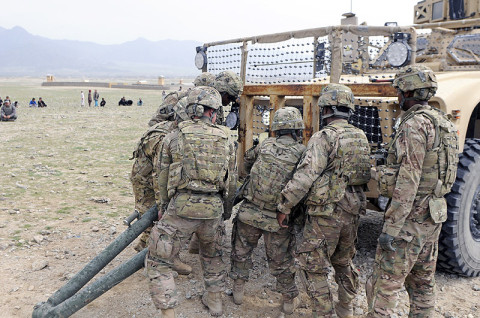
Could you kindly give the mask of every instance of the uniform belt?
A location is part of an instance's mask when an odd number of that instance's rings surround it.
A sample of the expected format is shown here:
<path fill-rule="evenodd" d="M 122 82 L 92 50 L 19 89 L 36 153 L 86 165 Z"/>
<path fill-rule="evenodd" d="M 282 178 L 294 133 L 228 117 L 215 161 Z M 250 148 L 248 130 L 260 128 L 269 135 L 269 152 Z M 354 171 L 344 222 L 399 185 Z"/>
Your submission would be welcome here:
<path fill-rule="evenodd" d="M 177 192 L 182 193 L 195 194 L 210 195 L 219 194 L 219 192 L 217 191 L 213 192 L 209 191 L 203 191 L 187 189 L 177 189 Z"/>
<path fill-rule="evenodd" d="M 264 209 L 271 211 L 276 211 L 276 205 L 259 200 L 257 198 L 253 197 L 251 201 L 252 203 L 256 205 L 261 209 L 263 210 Z"/>

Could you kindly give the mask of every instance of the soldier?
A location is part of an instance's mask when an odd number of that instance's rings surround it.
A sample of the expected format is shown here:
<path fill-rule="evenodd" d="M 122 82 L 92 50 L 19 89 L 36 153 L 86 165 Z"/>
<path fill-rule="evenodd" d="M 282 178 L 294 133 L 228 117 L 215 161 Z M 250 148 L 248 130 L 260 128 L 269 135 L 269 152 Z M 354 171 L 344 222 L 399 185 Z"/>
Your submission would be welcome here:
<path fill-rule="evenodd" d="M 179 104 L 175 109 L 171 109 L 168 113 L 162 113 L 162 117 L 163 121 L 150 128 L 142 137 L 139 142 L 135 151 L 134 151 L 131 159 L 135 159 L 130 178 L 132 185 L 135 198 L 135 209 L 142 215 L 157 202 L 161 206 L 161 200 L 159 196 L 156 174 L 156 164 L 158 157 L 158 152 L 162 141 L 166 134 L 174 130 L 177 126 L 178 121 L 189 119 L 188 118 Z M 178 274 L 186 275 L 190 274 L 192 269 L 189 265 L 184 264 L 178 257 L 174 259 L 173 268 Z M 142 235 L 138 243 L 134 248 L 138 251 L 142 250 L 146 247 L 151 230 L 150 226 Z"/>
<path fill-rule="evenodd" d="M 313 135 L 292 179 L 282 191 L 283 202 L 278 205 L 277 218 L 281 226 L 292 208 L 306 196 L 305 202 L 307 211 L 302 237 L 297 245 L 297 257 L 300 277 L 313 304 L 313 317 L 352 317 L 352 302 L 356 294 L 358 285 L 358 274 L 352 262 L 355 252 L 355 244 L 360 213 L 364 213 L 366 208 L 366 199 L 363 188 L 370 178 L 370 151 L 368 141 L 363 131 L 347 123 L 354 110 L 354 97 L 349 87 L 338 84 L 329 84 L 322 91 L 319 101 L 322 129 Z M 335 280 L 338 285 L 338 304 L 334 306 L 332 294 L 327 279 L 327 275 L 332 265 L 335 270 Z"/>
<path fill-rule="evenodd" d="M 402 116 L 394 137 L 388 146 L 387 166 L 379 166 L 378 176 L 381 194 L 393 198 L 385 214 L 384 224 L 377 249 L 374 270 L 367 282 L 366 289 L 369 308 L 369 317 L 391 317 L 398 302 L 398 294 L 404 284 L 410 299 L 410 310 L 409 317 L 432 317 L 435 299 L 435 281 L 434 276 L 438 250 L 438 240 L 442 224 L 447 218 L 447 207 L 444 195 L 448 193 L 455 180 L 458 158 L 458 143 L 456 129 L 444 113 L 434 107 L 428 105 L 428 100 L 435 94 L 437 87 L 436 77 L 430 68 L 420 65 L 406 66 L 398 72 L 392 85 L 398 90 L 399 105 L 405 112 Z"/>
<path fill-rule="evenodd" d="M 171 92 L 167 95 L 163 97 L 163 101 L 157 111 L 154 115 L 150 120 L 148 124 L 150 127 L 164 120 L 165 114 L 172 110 L 174 105 L 181 101 L 181 105 L 186 106 L 186 97 L 188 93 L 188 90 L 180 91 Z M 205 72 L 196 77 L 194 81 L 194 86 L 212 86 L 215 79 L 215 75 Z"/>
<path fill-rule="evenodd" d="M 239 76 L 231 71 L 223 71 L 214 78 L 214 82 L 207 86 L 212 86 L 220 93 L 221 97 L 222 105 L 219 109 L 217 113 L 217 118 L 216 125 L 223 125 L 224 121 L 224 115 L 222 106 L 227 106 L 231 102 L 236 102 L 238 98 L 241 94 L 243 90 L 243 83 Z M 198 254 L 199 249 L 198 242 L 196 235 L 193 235 L 189 247 L 189 253 L 194 254 Z M 201 83 L 203 82 L 205 78 L 211 80 L 211 77 L 206 74 L 210 74 L 205 72 L 198 76 L 194 82 Z"/>
<path fill-rule="evenodd" d="M 146 271 L 149 278 L 150 291 L 155 306 L 162 311 L 162 317 L 175 317 L 174 308 L 178 306 L 178 297 L 171 268 L 173 261 L 178 254 L 183 241 L 189 238 L 193 232 L 197 234 L 200 244 L 200 259 L 202 266 L 206 291 L 201 300 L 208 308 L 212 316 L 219 316 L 223 313 L 221 295 L 224 285 L 225 265 L 221 257 L 222 253 L 220 246 L 223 238 L 220 224 L 230 217 L 232 200 L 225 195 L 233 196 L 236 184 L 235 157 L 234 145 L 230 142 L 227 130 L 215 125 L 216 113 L 221 104 L 221 97 L 215 89 L 210 87 L 196 87 L 189 92 L 187 99 L 187 112 L 192 119 L 180 123 L 176 129 L 165 137 L 161 147 L 158 182 L 160 196 L 166 207 L 161 208 L 164 213 L 160 221 L 153 227 L 149 242 L 149 250 L 146 260 Z"/>
<path fill-rule="evenodd" d="M 253 267 L 251 255 L 259 240 L 263 234 L 270 271 L 277 279 L 277 290 L 283 295 L 282 302 L 283 313 L 290 314 L 294 311 L 294 300 L 298 293 L 295 283 L 295 274 L 293 252 L 294 238 L 288 227 L 281 228 L 276 219 L 276 207 L 280 200 L 280 192 L 292 176 L 297 165 L 306 147 L 300 143 L 304 125 L 300 111 L 293 107 L 286 107 L 280 109 L 274 114 L 272 128 L 276 135 L 265 140 L 262 144 L 251 149 L 245 154 L 245 163 L 246 171 L 250 171 L 250 178 L 243 194 L 244 200 L 239 209 L 235 219 L 232 234 L 231 272 L 230 277 L 234 279 L 233 292 L 234 303 L 240 305 L 243 301 L 245 281 L 249 279 L 249 270 Z"/>
<path fill-rule="evenodd" d="M 243 83 L 241 79 L 238 75 L 231 71 L 223 71 L 216 76 L 213 86 L 221 95 L 222 99 L 222 106 L 227 106 L 232 102 L 236 102 L 238 98 L 242 93 L 243 89 Z M 217 118 L 217 124 L 223 125 L 224 120 L 224 116 L 223 107 L 220 107 Z"/>

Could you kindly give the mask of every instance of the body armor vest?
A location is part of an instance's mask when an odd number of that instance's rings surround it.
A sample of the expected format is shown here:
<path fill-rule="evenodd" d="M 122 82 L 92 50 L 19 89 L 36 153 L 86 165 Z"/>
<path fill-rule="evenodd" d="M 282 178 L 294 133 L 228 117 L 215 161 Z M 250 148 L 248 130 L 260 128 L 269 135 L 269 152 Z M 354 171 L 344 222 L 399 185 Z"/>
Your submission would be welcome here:
<path fill-rule="evenodd" d="M 169 175 L 167 188 L 169 197 L 172 197 L 176 190 L 186 189 L 193 192 L 212 193 L 217 193 L 225 189 L 225 180 L 227 172 L 229 159 L 229 141 L 226 132 L 217 126 L 200 121 L 196 120 L 192 121 L 186 121 L 179 124 L 178 145 L 178 154 L 172 154 L 173 162 L 170 166 L 169 171 Z"/>
<path fill-rule="evenodd" d="M 410 113 L 401 120 L 398 130 L 408 120 L 418 115 L 427 117 L 433 124 L 435 128 L 435 136 L 433 148 L 426 151 L 422 169 L 422 173 L 417 193 L 417 195 L 427 195 L 432 194 L 439 198 L 450 192 L 451 188 L 455 182 L 458 159 L 458 141 L 457 130 L 453 123 L 448 119 L 445 113 L 431 106 L 424 106 Z M 394 146 L 400 134 L 396 134 L 389 144 L 388 148 L 387 165 L 386 170 L 388 174 L 380 174 L 380 182 L 384 184 L 384 192 L 391 197 L 394 189 L 396 179 L 400 165 L 398 165 Z"/>
<path fill-rule="evenodd" d="M 306 203 L 314 205 L 323 205 L 327 203 L 335 203 L 342 199 L 345 193 L 345 190 L 348 185 L 362 185 L 367 183 L 370 179 L 370 171 L 371 167 L 370 160 L 370 148 L 366 137 L 363 131 L 344 121 L 330 123 L 322 131 L 332 130 L 336 136 L 334 141 L 332 151 L 329 155 L 328 165 L 322 175 L 317 178 L 308 194 Z"/>
<path fill-rule="evenodd" d="M 250 172 L 250 180 L 246 188 L 245 198 L 261 208 L 271 211 L 276 211 L 276 207 L 281 201 L 281 191 L 292 177 L 296 167 L 306 147 L 291 138 L 291 143 L 281 143 L 276 138 L 272 137 L 263 142 L 259 150 L 257 158 Z"/>

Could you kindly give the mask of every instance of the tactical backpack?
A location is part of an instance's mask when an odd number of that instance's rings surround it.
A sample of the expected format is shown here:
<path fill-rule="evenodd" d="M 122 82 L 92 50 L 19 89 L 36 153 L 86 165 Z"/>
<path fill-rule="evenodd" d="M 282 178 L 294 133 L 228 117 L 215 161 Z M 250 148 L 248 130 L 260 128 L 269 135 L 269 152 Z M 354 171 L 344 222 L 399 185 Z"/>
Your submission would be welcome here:
<path fill-rule="evenodd" d="M 251 170 L 249 183 L 246 187 L 246 192 L 243 196 L 249 201 L 264 209 L 272 211 L 276 211 L 276 206 L 281 202 L 281 191 L 292 177 L 296 167 L 305 149 L 305 147 L 292 139 L 292 143 L 284 144 L 277 142 L 275 136 L 266 140 L 260 145 L 257 158 Z"/>
<path fill-rule="evenodd" d="M 421 195 L 433 194 L 436 198 L 442 198 L 445 194 L 449 193 L 455 181 L 458 161 L 458 140 L 457 129 L 444 112 L 436 108 L 428 106 L 410 113 L 400 122 L 399 128 L 408 120 L 417 115 L 421 115 L 427 117 L 433 124 L 435 128 L 435 138 L 433 148 L 426 154 L 422 168 L 422 174 L 417 193 Z M 387 166 L 379 166 L 379 190 L 382 195 L 388 197 L 392 197 L 395 186 L 400 164 L 396 163 L 396 155 L 394 149 L 394 145 L 400 134 L 396 134 L 389 144 L 388 147 Z"/>
<path fill-rule="evenodd" d="M 368 183 L 371 177 L 370 172 L 371 167 L 370 158 L 370 148 L 365 133 L 361 130 L 345 122 L 333 122 L 322 129 L 319 133 L 324 133 L 330 130 L 334 131 L 337 138 L 335 141 L 329 160 L 329 164 L 323 173 L 314 183 L 307 197 L 307 204 L 320 205 L 337 202 L 343 198 L 347 185 L 362 185 Z"/>

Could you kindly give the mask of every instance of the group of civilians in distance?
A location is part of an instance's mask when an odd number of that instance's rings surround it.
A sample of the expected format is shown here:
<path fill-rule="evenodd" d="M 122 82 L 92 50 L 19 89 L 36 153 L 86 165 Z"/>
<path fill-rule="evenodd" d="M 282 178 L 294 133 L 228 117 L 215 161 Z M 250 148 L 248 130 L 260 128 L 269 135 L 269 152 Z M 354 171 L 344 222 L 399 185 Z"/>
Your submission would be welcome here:
<path fill-rule="evenodd" d="M 13 106 L 11 103 L 9 96 L 6 96 L 5 100 L 2 100 L 0 96 L 0 103 L 1 107 L 0 112 L 0 121 L 14 121 L 17 119 L 16 108 L 18 104 L 16 100 Z"/>
<path fill-rule="evenodd" d="M 43 101 L 42 97 L 39 97 L 38 102 L 36 101 L 34 97 L 33 97 L 29 104 L 30 107 L 47 107 L 47 104 Z"/>

